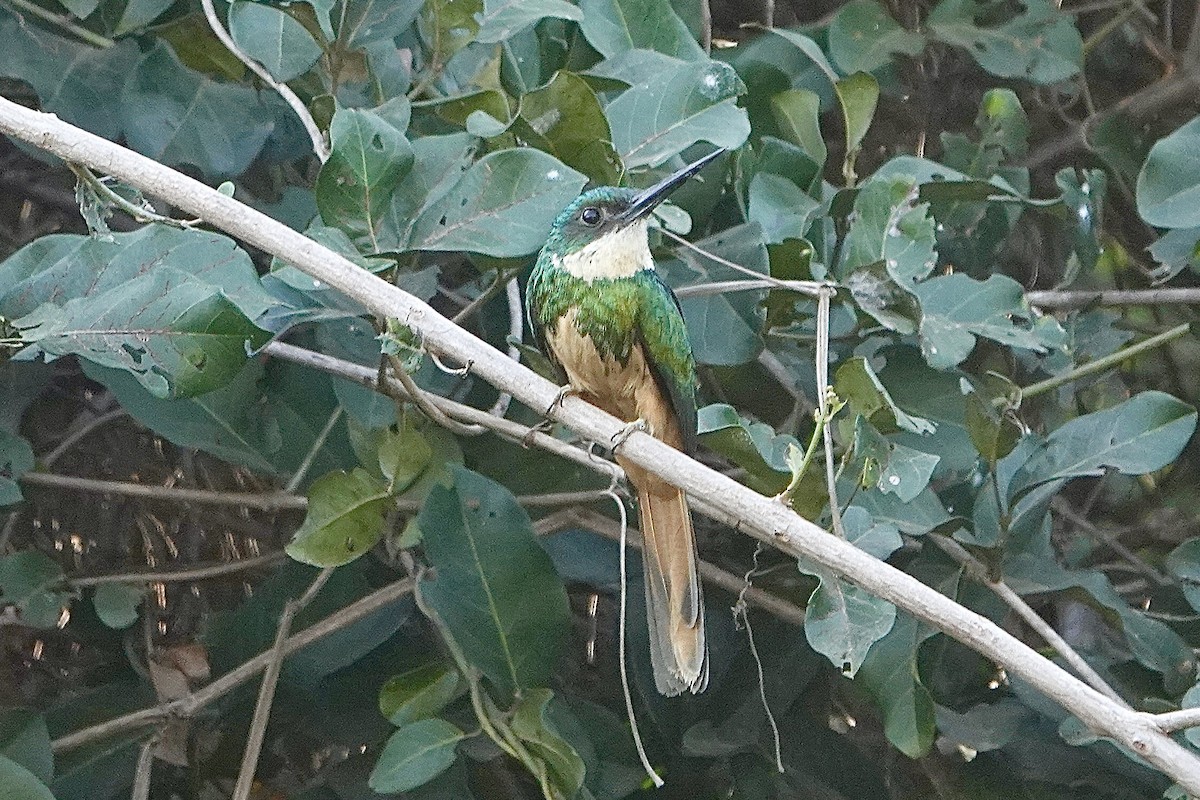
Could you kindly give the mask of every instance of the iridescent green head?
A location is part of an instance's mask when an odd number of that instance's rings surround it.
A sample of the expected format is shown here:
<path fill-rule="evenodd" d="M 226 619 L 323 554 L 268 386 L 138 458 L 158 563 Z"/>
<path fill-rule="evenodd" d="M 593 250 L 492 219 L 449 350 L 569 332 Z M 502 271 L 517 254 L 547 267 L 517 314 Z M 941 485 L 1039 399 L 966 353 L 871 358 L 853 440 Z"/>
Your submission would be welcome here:
<path fill-rule="evenodd" d="M 653 186 L 643 190 L 612 187 L 599 187 L 583 193 L 563 210 L 554 222 L 544 250 L 562 256 L 571 254 L 607 236 L 620 233 L 631 226 L 644 221 L 649 214 L 679 186 L 724 152 L 717 150 L 677 171 Z"/>

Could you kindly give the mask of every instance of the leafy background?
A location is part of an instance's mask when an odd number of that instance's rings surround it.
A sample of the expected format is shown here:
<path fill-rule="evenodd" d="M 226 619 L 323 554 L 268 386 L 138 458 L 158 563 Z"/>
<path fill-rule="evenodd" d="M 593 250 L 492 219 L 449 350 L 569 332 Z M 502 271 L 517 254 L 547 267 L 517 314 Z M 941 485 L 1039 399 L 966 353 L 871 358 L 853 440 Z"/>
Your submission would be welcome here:
<path fill-rule="evenodd" d="M 718 0 L 330 0 L 216 3 L 211 13 L 236 47 L 292 91 L 326 141 L 315 145 L 284 96 L 230 51 L 192 0 L 0 0 L 0 92 L 216 184 L 422 298 L 501 348 L 513 344 L 507 285 L 523 276 L 555 213 L 589 182 L 643 185 L 716 145 L 730 150 L 664 208 L 654 243 L 663 275 L 679 292 L 700 367 L 702 459 L 831 526 L 822 458 L 800 459 L 814 433 L 816 301 L 782 281 L 829 281 L 838 287 L 830 322 L 839 523 L 850 540 L 1056 655 L 988 586 L 999 580 L 1020 595 L 1131 705 L 1154 712 L 1196 705 L 1200 559 L 1194 498 L 1198 342 L 1188 328 L 1200 260 L 1200 12 L 1185 0 L 980 0 L 735 3 Z M 652 793 L 634 752 L 617 680 L 615 511 L 602 475 L 495 435 L 443 429 L 416 408 L 287 357 L 269 338 L 376 370 L 382 349 L 424 390 L 535 425 L 537 411 L 503 405 L 488 386 L 434 364 L 403 327 L 377 320 L 295 269 L 196 225 L 173 226 L 134 191 L 7 141 L 0 144 L 0 314 L 6 346 L 0 369 L 0 782 L 18 798 L 109 798 L 130 793 L 140 752 L 156 756 L 140 796 L 229 796 L 254 710 L 254 684 L 217 683 L 273 643 L 283 614 L 299 630 L 329 619 L 331 634 L 285 660 L 252 792 L 285 797 L 628 797 Z M 1169 781 L 965 647 L 810 563 L 795 564 L 699 517 L 701 557 L 728 579 L 707 590 L 714 681 L 703 696 L 664 700 L 649 679 L 639 590 L 631 593 L 629 668 L 645 746 L 671 797 L 1179 797 Z M 202 704 L 102 735 L 93 726 L 136 710 L 203 695 Z M 1097 298 L 1088 291 L 1157 288 L 1154 296 Z"/>

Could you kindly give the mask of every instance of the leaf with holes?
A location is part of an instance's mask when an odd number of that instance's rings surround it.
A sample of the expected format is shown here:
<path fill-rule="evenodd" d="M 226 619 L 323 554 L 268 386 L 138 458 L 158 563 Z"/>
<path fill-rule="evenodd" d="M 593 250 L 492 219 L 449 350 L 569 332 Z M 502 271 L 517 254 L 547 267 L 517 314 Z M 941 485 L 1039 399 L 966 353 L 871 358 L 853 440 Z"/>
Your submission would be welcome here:
<path fill-rule="evenodd" d="M 962 362 L 974 348 L 978 335 L 1011 347 L 1045 353 L 1047 343 L 1035 327 L 1018 325 L 1015 320 L 1028 319 L 1031 314 L 1024 300 L 1024 293 L 1021 285 L 1006 276 L 992 275 L 983 283 L 960 273 L 936 277 L 917 285 L 915 289 L 921 308 L 920 332 L 922 351 L 930 366 L 945 370 Z"/>
<path fill-rule="evenodd" d="M 1046 85 L 1066 80 L 1079 73 L 1083 62 L 1083 42 L 1071 16 L 1052 6 L 1048 0 L 1021 0 L 1020 12 L 995 22 L 994 6 L 982 0 L 942 0 L 929 15 L 925 23 L 933 38 L 966 49 L 981 67 L 993 75 L 1004 78 L 1022 78 L 1038 84 Z"/>
<path fill-rule="evenodd" d="M 24 340 L 53 355 L 77 355 L 100 365 L 125 369 L 157 397 L 188 397 L 211 391 L 227 384 L 245 364 L 249 352 L 265 344 L 271 335 L 253 325 L 230 300 L 211 286 L 176 268 L 161 266 L 150 273 L 99 295 L 71 300 L 61 307 L 48 303 L 13 322 Z"/>
<path fill-rule="evenodd" d="M 854 677 L 872 645 L 888 633 L 895 621 L 896 611 L 894 606 L 841 579 L 823 565 L 802 558 L 798 564 L 800 571 L 818 578 L 820 582 L 809 599 L 804 626 L 806 638 L 814 650 L 826 656 L 833 665 L 849 677 Z"/>
<path fill-rule="evenodd" d="M 518 148 L 491 153 L 470 167 L 445 193 L 429 202 L 418 214 L 405 250 L 466 251 L 499 257 L 523 256 L 535 252 L 544 244 L 554 218 L 583 188 L 587 178 L 546 153 L 530 148 Z"/>
<path fill-rule="evenodd" d="M 628 169 L 658 165 L 699 141 L 705 141 L 726 149 L 736 149 L 745 142 L 751 130 L 747 112 L 736 105 L 737 98 L 747 89 L 731 66 L 717 61 L 684 62 L 666 73 L 660 71 L 646 80 L 632 86 L 609 104 L 605 110 L 612 128 L 613 143 Z"/>
<path fill-rule="evenodd" d="M 331 472 L 314 482 L 308 492 L 308 509 L 304 522 L 286 548 L 288 555 L 300 562 L 322 567 L 339 566 L 350 562 L 368 552 L 383 535 L 384 515 L 390 495 L 384 483 L 363 469 L 357 468 L 350 472 Z"/>

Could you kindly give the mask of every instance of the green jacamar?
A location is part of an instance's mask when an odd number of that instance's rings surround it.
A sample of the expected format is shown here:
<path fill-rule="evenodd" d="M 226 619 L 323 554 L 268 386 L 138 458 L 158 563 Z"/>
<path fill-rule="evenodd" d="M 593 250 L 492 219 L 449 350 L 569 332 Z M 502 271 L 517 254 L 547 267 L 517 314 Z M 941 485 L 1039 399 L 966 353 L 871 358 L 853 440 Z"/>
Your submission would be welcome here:
<path fill-rule="evenodd" d="M 543 352 L 564 372 L 571 391 L 616 417 L 643 426 L 648 433 L 685 452 L 694 450 L 697 427 L 695 364 L 678 300 L 656 273 L 648 242 L 648 216 L 672 191 L 723 152 L 718 150 L 644 190 L 600 186 L 584 193 L 559 213 L 537 260 L 527 291 L 527 314 Z M 617 459 L 636 491 L 642 535 L 646 601 L 652 662 L 658 690 L 667 695 L 703 691 L 709 678 L 701 592 L 693 530 L 684 492 L 617 454 Z"/>

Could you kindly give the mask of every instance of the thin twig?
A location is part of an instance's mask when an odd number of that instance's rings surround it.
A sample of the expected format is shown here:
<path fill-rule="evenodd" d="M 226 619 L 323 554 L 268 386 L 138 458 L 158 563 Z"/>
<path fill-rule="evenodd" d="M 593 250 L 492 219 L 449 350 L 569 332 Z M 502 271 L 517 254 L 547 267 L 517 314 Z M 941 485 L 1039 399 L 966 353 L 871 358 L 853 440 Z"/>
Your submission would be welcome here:
<path fill-rule="evenodd" d="M 148 800 L 150 793 L 154 753 L 161 736 L 161 731 L 157 731 L 142 742 L 135 770 L 134 779 L 131 791 L 131 800 Z"/>
<path fill-rule="evenodd" d="M 253 569 L 270 567 L 287 560 L 286 554 L 280 551 L 242 559 L 194 566 L 174 571 L 164 570 L 130 571 L 102 575 L 82 576 L 68 578 L 66 582 L 69 587 L 80 588 L 116 583 L 149 583 L 190 582 L 225 576 Z"/>
<path fill-rule="evenodd" d="M 717 255 L 662 227 L 661 232 L 667 237 L 688 249 L 710 260 L 734 270 L 766 284 L 763 288 L 773 288 L 786 289 L 799 292 L 819 297 L 820 287 L 827 285 L 817 282 L 789 281 L 775 278 L 753 270 Z M 737 284 L 741 282 L 733 281 L 728 283 Z"/>
<path fill-rule="evenodd" d="M 322 164 L 329 160 L 330 154 L 329 146 L 311 114 L 303 102 L 286 83 L 278 81 L 261 65 L 238 47 L 224 27 L 216 11 L 212 0 L 201 0 L 206 18 L 212 31 L 225 47 L 262 80 L 279 94 L 292 109 L 307 132 L 313 147 L 314 152 Z"/>
<path fill-rule="evenodd" d="M 209 490 L 115 481 L 39 472 L 27 472 L 20 477 L 19 482 L 26 485 L 91 493 L 115 494 L 155 501 L 190 503 L 196 504 L 244 507 L 264 511 L 276 511 L 288 509 L 305 509 L 308 501 L 302 496 L 279 491 L 256 493 Z"/>
<path fill-rule="evenodd" d="M 822 432 L 824 446 L 826 479 L 833 532 L 841 538 L 845 538 L 836 486 L 836 477 L 834 463 L 830 401 L 830 388 L 828 380 L 829 360 L 829 323 L 830 301 L 833 294 L 833 288 L 823 286 L 818 301 L 818 312 L 816 322 L 816 331 L 817 335 L 815 361 L 817 390 L 820 413 L 825 422 Z"/>
<path fill-rule="evenodd" d="M 1074 669 L 1076 673 L 1095 689 L 1126 708 L 1128 704 L 1053 628 L 1025 602 L 1023 598 L 1004 582 L 994 580 L 990 577 L 987 567 L 957 542 L 943 535 L 929 534 L 933 542 L 956 562 L 965 567 L 967 575 L 987 586 L 1027 624 L 1036 632 Z"/>
<path fill-rule="evenodd" d="M 465 436 L 477 436 L 487 432 L 487 427 L 477 424 L 465 424 L 451 418 L 447 415 L 431 400 L 432 394 L 419 387 L 412 377 L 396 359 L 391 359 L 393 368 L 391 374 L 403 387 L 405 393 L 412 402 L 435 423 L 457 434 Z"/>
<path fill-rule="evenodd" d="M 54 753 L 65 752 L 133 730 L 145 727 L 175 716 L 188 717 L 252 679 L 266 668 L 275 655 L 272 648 L 242 664 L 201 689 L 177 700 L 137 711 L 65 735 L 51 742 Z M 388 585 L 345 607 L 311 626 L 287 638 L 283 647 L 283 655 L 289 655 L 333 633 L 340 631 L 412 592 L 413 584 L 412 579 L 405 579 Z"/>
<path fill-rule="evenodd" d="M 819 296 L 820 288 L 824 285 L 819 282 L 775 279 L 764 279 L 760 277 L 755 279 L 722 281 L 680 287 L 674 290 L 677 297 L 701 297 L 741 291 L 772 289 L 789 290 L 815 297 Z M 711 257 L 716 258 L 702 250 Z M 751 273 L 758 275 L 762 273 Z"/>
<path fill-rule="evenodd" d="M 67 166 L 80 182 L 86 185 L 99 198 L 122 211 L 136 222 L 144 224 L 160 224 L 179 229 L 191 229 L 201 224 L 202 220 L 198 219 L 186 220 L 178 220 L 136 205 L 120 195 L 86 167 L 67 161 Z"/>
<path fill-rule="evenodd" d="M 248 800 L 253 787 L 254 778 L 263 742 L 293 620 L 297 614 L 307 606 L 333 574 L 333 567 L 325 567 L 315 578 L 300 598 L 287 601 L 282 612 L 273 646 L 269 652 L 269 660 L 266 664 L 254 712 L 248 733 L 241 766 L 231 800 Z"/>
<path fill-rule="evenodd" d="M 68 435 L 51 451 L 39 459 L 42 466 L 49 468 L 69 449 L 96 430 L 109 422 L 127 415 L 129 413 L 124 409 L 119 407 L 93 418 L 73 432 Z"/>
<path fill-rule="evenodd" d="M 1106 371 L 1126 360 L 1147 351 L 1171 342 L 1189 332 L 1191 324 L 1185 323 L 1176 327 L 1106 356 L 1078 367 L 1066 373 L 1020 388 L 1020 396 L 1022 400 L 1049 392 L 1063 385 L 1091 375 Z M 995 405 L 1007 404 L 1007 398 L 996 398 Z"/>
<path fill-rule="evenodd" d="M 1101 528 L 1073 509 L 1068 502 L 1057 497 L 1051 502 L 1054 512 L 1064 517 L 1077 527 L 1086 531 L 1102 541 L 1133 568 L 1159 586 L 1172 586 L 1177 583 L 1157 570 L 1124 545 L 1115 534 Z"/>
<path fill-rule="evenodd" d="M 325 425 L 314 440 L 305 457 L 285 486 L 284 491 L 288 493 L 294 493 L 303 481 L 318 453 L 324 445 L 343 412 L 343 408 L 339 405 L 331 413 Z"/>
<path fill-rule="evenodd" d="M 1200 707 L 1195 707 L 1157 714 L 1148 715 L 1155 726 L 1164 733 L 1168 733 L 1194 727 L 1200 726 Z"/>
<path fill-rule="evenodd" d="M 116 46 L 116 42 L 77 24 L 64 16 L 54 13 L 27 0 L 2 0 L 7 4 L 38 17 L 69 32 L 81 40 L 98 48 L 107 49 Z"/>
<path fill-rule="evenodd" d="M 519 284 L 515 275 L 507 283 L 506 290 L 509 320 L 509 337 L 518 342 L 523 338 L 524 324 L 524 313 Z M 489 410 L 489 414 L 499 417 L 505 417 L 513 396 L 509 393 L 502 392 Z M 514 342 L 509 342 L 507 348 L 508 357 L 516 361 L 520 362 L 520 350 Z"/>
<path fill-rule="evenodd" d="M 752 560 L 752 564 L 745 574 L 743 588 L 732 610 L 736 626 L 744 626 L 751 654 L 756 666 L 758 687 L 761 702 L 771 728 L 773 736 L 774 752 L 777 771 L 782 774 L 785 770 L 781 753 L 781 737 L 777 723 L 767 698 L 763 665 L 755 641 L 745 596 L 751 585 L 751 579 L 758 569 L 758 561 L 764 545 L 757 541 Z"/>
<path fill-rule="evenodd" d="M 1096 291 L 1074 290 L 1039 290 L 1026 292 L 1025 297 L 1029 305 L 1040 308 L 1066 308 L 1132 306 L 1144 305 L 1152 306 L 1178 304 L 1183 305 L 1191 305 L 1200 304 L 1200 287 L 1181 287 L 1134 290 L 1102 290 Z"/>

